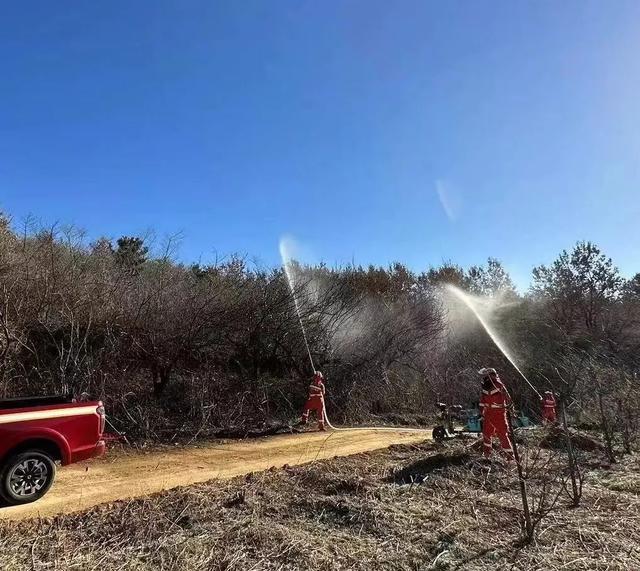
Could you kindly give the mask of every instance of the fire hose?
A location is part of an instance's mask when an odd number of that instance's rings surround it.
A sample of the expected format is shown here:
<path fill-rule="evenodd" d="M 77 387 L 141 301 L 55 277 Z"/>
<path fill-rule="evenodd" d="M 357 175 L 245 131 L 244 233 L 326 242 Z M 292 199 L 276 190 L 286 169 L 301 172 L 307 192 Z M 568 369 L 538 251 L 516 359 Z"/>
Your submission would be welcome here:
<path fill-rule="evenodd" d="M 381 431 L 410 432 L 424 432 L 428 429 L 415 428 L 391 427 L 386 426 L 384 427 L 336 427 L 332 425 L 326 411 L 325 399 L 322 397 L 323 415 L 325 422 L 333 431 L 350 431 L 354 430 Z"/>

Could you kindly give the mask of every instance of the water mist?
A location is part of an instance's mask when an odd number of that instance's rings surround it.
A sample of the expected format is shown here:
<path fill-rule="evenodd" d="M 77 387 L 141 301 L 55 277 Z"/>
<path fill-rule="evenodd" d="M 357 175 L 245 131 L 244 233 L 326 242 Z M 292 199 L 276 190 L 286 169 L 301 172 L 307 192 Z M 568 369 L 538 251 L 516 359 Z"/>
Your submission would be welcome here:
<path fill-rule="evenodd" d="M 446 284 L 446 290 L 448 291 L 467 306 L 478 320 L 494 343 L 516 370 L 539 397 L 542 398 L 539 392 L 527 378 L 517 365 L 513 357 L 501 339 L 494 330 L 487 322 L 478 310 L 473 298 L 452 284 Z"/>

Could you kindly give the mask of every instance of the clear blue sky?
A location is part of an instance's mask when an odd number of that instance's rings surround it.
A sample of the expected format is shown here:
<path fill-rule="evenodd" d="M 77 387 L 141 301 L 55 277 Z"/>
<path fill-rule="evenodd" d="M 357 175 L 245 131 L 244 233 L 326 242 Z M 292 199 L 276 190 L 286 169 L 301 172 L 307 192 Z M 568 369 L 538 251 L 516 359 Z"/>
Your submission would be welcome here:
<path fill-rule="evenodd" d="M 256 256 L 265 264 L 277 264 L 279 235 L 291 233 L 327 262 L 384 263 L 399 259 L 420 270 L 448 258 L 464 265 L 482 262 L 488 255 L 502 259 L 520 284 L 525 284 L 532 265 L 549 261 L 580 238 L 598 242 L 628 276 L 640 270 L 640 1 L 400 1 L 152 1 L 6 3 L 0 21 L 0 205 L 18 220 L 31 213 L 47 222 L 71 222 L 86 228 L 91 236 L 137 234 L 153 227 L 159 235 L 183 231 L 181 257 L 188 261 L 236 251 Z"/>

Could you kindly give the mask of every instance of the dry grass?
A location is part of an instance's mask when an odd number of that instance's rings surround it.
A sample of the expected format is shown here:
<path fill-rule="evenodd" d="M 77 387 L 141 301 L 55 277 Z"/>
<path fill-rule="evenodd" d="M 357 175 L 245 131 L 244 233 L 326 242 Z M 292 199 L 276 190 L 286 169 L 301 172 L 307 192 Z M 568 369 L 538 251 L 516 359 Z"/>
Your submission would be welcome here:
<path fill-rule="evenodd" d="M 633 478 L 639 464 L 633 459 L 602 473 L 594 473 L 586 485 L 583 506 L 568 510 L 564 498 L 539 526 L 536 544 L 518 548 L 520 508 L 514 471 L 499 462 L 487 466 L 467 457 L 460 444 L 450 443 L 443 449 L 430 444 L 394 447 L 389 450 L 314 463 L 306 466 L 255 474 L 227 482 L 213 482 L 181 489 L 138 500 L 99 507 L 86 513 L 36 522 L 0 524 L 1 569 L 200 570 L 390 569 L 405 570 L 449 569 L 588 570 L 640 569 L 640 500 L 634 487 L 613 491 L 612 484 Z M 551 463 L 557 468 L 560 456 L 547 461 L 547 476 Z M 535 491 L 537 484 L 535 473 L 530 485 Z"/>

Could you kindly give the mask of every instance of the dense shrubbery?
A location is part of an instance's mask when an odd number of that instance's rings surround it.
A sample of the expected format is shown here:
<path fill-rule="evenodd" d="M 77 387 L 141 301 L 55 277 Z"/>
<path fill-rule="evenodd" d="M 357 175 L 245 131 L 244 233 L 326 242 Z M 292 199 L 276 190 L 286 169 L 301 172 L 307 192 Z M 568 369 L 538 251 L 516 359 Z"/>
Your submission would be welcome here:
<path fill-rule="evenodd" d="M 0 227 L 0 396 L 84 391 L 106 400 L 114 422 L 132 434 L 162 438 L 165 431 L 188 431 L 290 418 L 298 414 L 311 371 L 284 272 L 250 267 L 238 256 L 210 266 L 188 266 L 174 261 L 170 242 L 160 253 L 142 238 L 122 237 L 114 243 L 104 238 L 90 244 L 75 229 L 45 229 L 28 224 L 20 231 L 3 218 Z M 532 287 L 526 296 L 518 296 L 507 273 L 496 260 L 465 270 L 449 263 L 417 275 L 399 263 L 386 268 L 295 267 L 297 293 L 314 360 L 329 378 L 329 408 L 336 423 L 400 413 L 429 413 L 436 399 L 472 403 L 478 388 L 474 372 L 481 363 L 500 367 L 523 407 L 538 407 L 477 323 L 453 332 L 447 326 L 447 308 L 438 296 L 438 285 L 451 282 L 473 293 L 509 301 L 495 311 L 495 322 L 539 388 L 550 386 L 576 402 L 572 410 L 605 425 L 613 437 L 631 445 L 638 422 L 637 395 L 640 335 L 640 274 L 630 281 L 622 280 L 613 264 L 591 244 L 579 243 L 571 253 L 563 253 L 551 266 L 534 269 Z"/>

